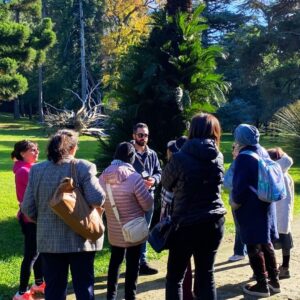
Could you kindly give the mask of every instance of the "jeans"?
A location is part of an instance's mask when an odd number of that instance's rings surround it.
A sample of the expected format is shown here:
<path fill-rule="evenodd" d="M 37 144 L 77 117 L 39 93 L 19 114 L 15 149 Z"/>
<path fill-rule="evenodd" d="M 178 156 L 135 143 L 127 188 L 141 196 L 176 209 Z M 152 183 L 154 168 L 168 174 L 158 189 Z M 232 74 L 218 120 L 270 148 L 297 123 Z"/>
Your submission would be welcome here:
<path fill-rule="evenodd" d="M 36 223 L 25 223 L 21 218 L 19 222 L 24 236 L 24 255 L 21 266 L 20 275 L 20 279 L 19 292 L 24 292 L 27 290 L 31 271 L 31 267 L 33 266 L 35 281 L 39 281 L 39 283 L 43 282 L 43 276 L 42 263 L 41 258 L 37 252 L 36 235 Z"/>
<path fill-rule="evenodd" d="M 143 242 L 145 243 L 141 244 L 140 261 L 140 265 L 147 263 L 147 242 Z M 154 206 L 152 206 L 152 207 L 149 211 L 145 212 L 145 218 L 148 224 L 148 227 L 150 227 L 151 222 L 154 210 Z"/>
<path fill-rule="evenodd" d="M 61 253 L 41 253 L 43 261 L 44 270 L 46 286 L 45 291 L 45 300 L 65 300 L 67 295 L 68 273 L 70 267 L 72 278 L 73 287 L 77 300 L 94 300 L 94 263 L 95 251 L 92 252 Z"/>
<path fill-rule="evenodd" d="M 107 300 L 115 300 L 117 297 L 118 281 L 119 277 L 120 267 L 124 259 L 124 256 L 126 256 L 126 262 L 125 285 L 125 300 L 132 300 L 136 299 L 136 295 L 137 281 L 139 269 L 139 257 L 141 245 L 137 245 L 132 247 L 126 248 L 111 246 L 111 255 L 109 265 L 107 284 Z"/>
<path fill-rule="evenodd" d="M 246 245 L 242 242 L 240 232 L 240 227 L 236 219 L 235 213 L 232 209 L 233 220 L 234 218 L 235 230 L 235 234 L 234 251 L 234 255 L 246 256 L 247 254 L 247 249 Z"/>
<path fill-rule="evenodd" d="M 195 267 L 195 276 L 194 289 L 195 299 L 208 300 L 216 300 L 217 298 L 214 277 L 214 264 L 217 251 L 224 233 L 224 224 L 225 218 L 223 216 L 217 220 L 179 228 L 175 233 L 175 237 L 173 242 L 170 246 L 167 269 L 166 284 L 166 300 L 183 300 L 182 289 L 182 284 L 188 264 L 192 256 L 194 257 Z"/>

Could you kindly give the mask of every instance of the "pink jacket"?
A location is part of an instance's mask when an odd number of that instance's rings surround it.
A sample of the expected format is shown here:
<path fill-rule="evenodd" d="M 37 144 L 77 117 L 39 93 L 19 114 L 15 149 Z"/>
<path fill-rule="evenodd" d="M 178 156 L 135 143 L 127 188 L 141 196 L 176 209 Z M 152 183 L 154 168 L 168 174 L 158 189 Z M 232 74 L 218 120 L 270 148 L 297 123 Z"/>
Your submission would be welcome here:
<path fill-rule="evenodd" d="M 17 199 L 19 203 L 19 207 L 22 202 L 28 182 L 29 176 L 29 172 L 33 164 L 28 163 L 24 161 L 16 161 L 13 167 L 13 171 L 15 175 L 15 179 L 16 189 Z M 17 214 L 18 219 L 22 218 L 25 223 L 30 222 L 25 216 L 21 214 L 20 209 Z"/>
<path fill-rule="evenodd" d="M 100 184 L 106 192 L 106 183 L 111 184 L 112 193 L 120 216 L 121 224 L 123 225 L 128 222 L 137 217 L 144 216 L 144 212 L 150 209 L 153 204 L 153 199 L 148 191 L 140 174 L 135 171 L 131 164 L 123 163 L 118 165 L 113 164 L 106 168 L 99 179 Z M 122 233 L 121 227 L 114 214 L 108 196 L 104 204 L 104 205 L 108 228 L 108 238 L 111 245 L 125 248 L 143 243 L 143 241 L 134 244 L 132 243 L 125 242 Z"/>

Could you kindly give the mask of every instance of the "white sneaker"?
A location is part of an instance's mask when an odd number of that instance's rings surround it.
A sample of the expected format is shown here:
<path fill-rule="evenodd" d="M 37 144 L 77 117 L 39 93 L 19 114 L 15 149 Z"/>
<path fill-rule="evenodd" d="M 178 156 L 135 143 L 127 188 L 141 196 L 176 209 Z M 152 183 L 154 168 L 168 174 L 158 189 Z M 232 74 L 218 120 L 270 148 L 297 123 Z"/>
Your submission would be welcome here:
<path fill-rule="evenodd" d="M 228 262 L 229 261 L 233 262 L 245 259 L 245 256 L 241 255 L 232 255 L 232 256 L 228 258 Z"/>

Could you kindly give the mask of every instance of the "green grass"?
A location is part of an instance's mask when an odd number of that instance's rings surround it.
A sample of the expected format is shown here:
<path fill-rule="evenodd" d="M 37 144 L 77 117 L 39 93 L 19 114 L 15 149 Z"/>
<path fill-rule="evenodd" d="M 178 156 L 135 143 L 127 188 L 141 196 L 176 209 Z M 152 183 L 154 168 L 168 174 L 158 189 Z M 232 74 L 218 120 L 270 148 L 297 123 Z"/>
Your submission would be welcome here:
<path fill-rule="evenodd" d="M 39 145 L 40 151 L 40 156 L 39 161 L 45 159 L 45 151 L 48 138 L 45 131 L 36 123 L 23 119 L 15 122 L 10 115 L 2 114 L 0 116 L 0 186 L 1 190 L 0 211 L 0 300 L 10 299 L 16 291 L 18 287 L 20 265 L 22 260 L 23 238 L 15 216 L 18 208 L 15 191 L 14 177 L 12 171 L 13 162 L 10 158 L 10 154 L 13 148 L 14 143 L 22 139 L 28 139 L 36 141 Z M 263 137 L 261 142 L 263 146 L 267 147 L 281 146 L 294 160 L 294 165 L 290 173 L 293 177 L 295 181 L 296 194 L 295 205 L 295 213 L 300 214 L 300 155 L 297 144 L 291 137 L 283 137 L 277 138 Z M 95 156 L 98 150 L 98 144 L 97 140 L 91 137 L 81 136 L 80 141 L 79 150 L 77 156 L 91 161 L 95 161 Z M 106 242 L 103 251 L 97 253 L 95 264 L 95 274 L 97 278 L 102 278 L 107 272 L 107 268 L 109 257 L 109 249 L 106 238 Z M 232 160 L 231 154 L 232 135 L 224 134 L 222 138 L 221 150 L 224 155 L 226 169 Z M 233 232 L 232 218 L 228 204 L 228 193 L 223 192 L 223 199 L 228 211 L 226 225 L 227 232 Z M 155 253 L 151 248 L 149 254 L 150 259 L 158 259 L 162 256 Z"/>
<path fill-rule="evenodd" d="M 0 208 L 0 300 L 11 299 L 17 290 L 19 279 L 19 272 L 22 259 L 23 243 L 23 238 L 16 218 L 16 214 L 18 210 L 18 204 L 16 199 L 14 177 L 12 170 L 13 162 L 10 158 L 10 154 L 16 141 L 24 139 L 32 140 L 38 143 L 40 150 L 39 161 L 46 159 L 45 151 L 47 144 L 48 138 L 45 131 L 36 123 L 23 119 L 16 121 L 13 120 L 11 115 L 1 114 L 0 117 L 0 187 L 1 191 Z M 80 136 L 79 149 L 76 155 L 79 158 L 83 158 L 91 161 L 95 161 L 95 156 L 98 150 L 98 143 L 95 138 L 84 136 Z M 97 253 L 95 264 L 95 274 L 98 279 L 101 276 L 106 275 L 110 251 L 106 237 L 104 249 Z M 161 256 L 150 250 L 149 253 L 150 258 L 158 258 Z M 31 282 L 34 279 L 32 275 Z"/>

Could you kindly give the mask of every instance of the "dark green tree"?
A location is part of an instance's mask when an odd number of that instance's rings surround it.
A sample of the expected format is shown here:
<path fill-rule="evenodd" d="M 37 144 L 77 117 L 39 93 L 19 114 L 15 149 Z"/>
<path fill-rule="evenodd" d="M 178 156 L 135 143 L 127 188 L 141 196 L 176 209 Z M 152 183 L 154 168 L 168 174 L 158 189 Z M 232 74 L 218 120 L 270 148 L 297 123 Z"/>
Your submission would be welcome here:
<path fill-rule="evenodd" d="M 247 1 L 244 5 L 244 9 L 247 8 L 252 21 L 248 23 L 247 22 L 236 31 L 226 35 L 223 41 L 224 47 L 229 54 L 228 59 L 222 62 L 220 66 L 225 78 L 232 83 L 232 87 L 229 97 L 229 101 L 236 99 L 241 99 L 255 106 L 257 113 L 255 122 L 257 126 L 262 123 L 268 122 L 279 108 L 298 99 L 300 95 L 298 86 L 300 77 L 299 68 L 299 60 L 300 54 L 298 46 L 300 42 L 300 8 L 296 1 L 272 1 L 267 3 L 264 1 Z M 256 18 L 259 14 L 260 18 Z"/>
<path fill-rule="evenodd" d="M 81 82 L 80 43 L 80 12 L 79 1 L 60 1 L 53 0 L 45 2 L 45 9 L 46 15 L 52 19 L 55 25 L 54 28 L 57 34 L 57 42 L 49 53 L 50 58 L 44 66 L 44 97 L 46 102 L 61 108 L 78 108 L 81 104 L 75 98 L 70 91 L 71 90 L 77 93 L 81 90 Z M 101 0 L 86 0 L 82 1 L 85 36 L 85 57 L 87 80 L 87 89 L 89 90 L 99 82 L 101 75 L 101 52 L 100 37 L 103 27 L 101 22 L 103 5 Z"/>
<path fill-rule="evenodd" d="M 0 14 L 0 71 L 1 75 L 0 82 L 0 100 L 12 100 L 25 93 L 28 87 L 28 83 L 27 79 L 24 75 L 26 71 L 32 70 L 33 67 L 41 63 L 45 60 L 47 49 L 53 45 L 55 41 L 55 34 L 52 29 L 52 21 L 48 18 L 40 18 L 40 0 L 23 1 L 13 1 L 10 3 L 0 5 L 0 11 L 5 12 Z"/>
<path fill-rule="evenodd" d="M 167 16 L 164 10 L 154 17 L 153 29 L 149 38 L 140 45 L 131 49 L 128 56 L 124 58 L 120 81 L 117 89 L 112 91 L 106 98 L 106 105 L 117 108 L 113 113 L 107 128 L 110 135 L 107 154 L 110 158 L 117 142 L 130 139 L 133 125 L 137 122 L 146 122 L 150 128 L 150 143 L 159 153 L 163 157 L 167 141 L 183 134 L 187 127 L 188 122 L 192 114 L 201 111 L 214 111 L 216 106 L 225 99 L 223 93 L 228 86 L 223 81 L 221 75 L 216 73 L 216 58 L 222 55 L 221 47 L 213 46 L 205 48 L 201 45 L 201 34 L 207 27 L 205 20 L 201 15 L 205 6 L 199 6 L 192 15 L 182 12 L 172 16 Z"/>

